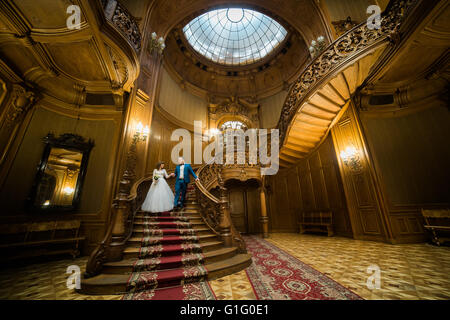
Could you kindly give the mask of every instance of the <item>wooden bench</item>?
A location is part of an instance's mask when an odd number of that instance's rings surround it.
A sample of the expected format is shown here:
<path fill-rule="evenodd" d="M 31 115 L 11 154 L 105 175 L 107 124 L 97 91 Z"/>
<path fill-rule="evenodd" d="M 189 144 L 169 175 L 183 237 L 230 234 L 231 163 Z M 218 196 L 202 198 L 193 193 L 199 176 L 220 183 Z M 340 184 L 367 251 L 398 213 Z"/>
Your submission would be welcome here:
<path fill-rule="evenodd" d="M 326 232 L 330 236 L 334 235 L 333 226 L 332 211 L 313 211 L 311 212 L 302 212 L 302 216 L 301 216 L 299 224 L 300 228 L 300 233 L 302 234 L 308 231 L 321 232 Z"/>
<path fill-rule="evenodd" d="M 6 224 L 0 225 L 0 253 L 1 251 L 0 261 L 9 261 L 23 258 L 47 255 L 54 255 L 70 253 L 74 259 L 80 254 L 79 249 L 79 242 L 86 238 L 78 236 L 81 223 L 77 220 L 62 220 L 60 221 L 50 221 L 36 222 L 17 224 Z"/>
<path fill-rule="evenodd" d="M 450 241 L 450 209 L 422 209 L 421 211 L 425 222 L 424 227 L 427 230 L 429 230 L 432 236 L 432 241 L 439 246 L 445 242 Z"/>

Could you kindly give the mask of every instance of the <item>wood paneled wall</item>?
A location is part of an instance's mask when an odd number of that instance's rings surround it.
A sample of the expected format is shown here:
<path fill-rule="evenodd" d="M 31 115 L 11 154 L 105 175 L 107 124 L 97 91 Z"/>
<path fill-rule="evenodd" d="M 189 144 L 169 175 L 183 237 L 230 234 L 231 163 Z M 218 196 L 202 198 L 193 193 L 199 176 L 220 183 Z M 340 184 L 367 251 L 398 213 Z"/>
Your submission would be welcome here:
<path fill-rule="evenodd" d="M 447 145 L 450 138 L 450 112 L 442 101 L 424 110 L 420 108 L 413 112 L 401 112 L 379 116 L 362 113 L 360 114 L 361 120 L 371 153 L 374 159 L 374 163 L 381 187 L 389 220 L 392 225 L 394 242 L 418 242 L 424 239 L 423 223 L 420 212 L 420 208 L 450 207 L 450 150 Z"/>
<path fill-rule="evenodd" d="M 243 233 L 258 234 L 262 232 L 262 228 L 260 220 L 261 214 L 260 189 L 257 182 L 252 180 L 253 181 L 241 182 L 232 181 L 232 184 L 227 183 L 228 194 L 230 203 L 231 219 L 237 230 Z"/>
<path fill-rule="evenodd" d="M 121 112 L 107 115 L 90 115 L 84 114 L 78 121 L 76 116 L 64 115 L 48 105 L 45 101 L 41 101 L 30 113 L 30 119 L 15 153 L 12 156 L 11 165 L 3 178 L 3 183 L 0 187 L 0 202 L 2 206 L 0 217 L 1 223 L 8 223 L 25 222 L 35 219 L 46 219 L 44 215 L 40 216 L 36 214 L 31 215 L 24 210 L 25 202 L 30 192 L 45 145 L 41 139 L 51 132 L 58 136 L 64 133 L 73 133 L 81 135 L 86 139 L 92 139 L 95 145 L 91 152 L 82 191 L 79 210 L 75 213 L 64 213 L 52 214 L 50 218 L 68 218 L 82 220 L 82 232 L 87 238 L 82 249 L 82 254 L 88 254 L 102 239 L 109 214 L 113 189 L 113 175 L 117 150 L 121 120 Z"/>
<path fill-rule="evenodd" d="M 163 67 L 160 78 L 158 98 L 159 105 L 172 116 L 183 121 L 189 125 L 193 126 L 195 121 L 202 121 L 203 127 L 206 127 L 207 123 L 207 101 L 195 96 L 186 90 L 183 90 L 180 86 Z"/>
<path fill-rule="evenodd" d="M 175 168 L 177 164 L 171 161 L 171 153 L 174 146 L 180 142 L 177 141 L 171 141 L 171 136 L 174 130 L 182 128 L 187 129 L 191 135 L 191 157 L 190 161 L 183 153 L 182 155 L 185 159 L 187 163 L 193 163 L 194 159 L 194 135 L 193 128 L 187 126 L 163 110 L 155 108 L 151 125 L 151 130 L 148 143 L 148 155 L 146 165 L 146 174 L 152 173 L 156 165 L 160 161 L 164 161 L 166 170 L 171 170 Z M 204 148 L 207 142 L 202 142 L 203 148 Z"/>
<path fill-rule="evenodd" d="M 336 125 L 332 128 L 332 136 L 342 178 L 348 206 L 350 219 L 355 239 L 382 241 L 386 241 L 390 238 L 389 225 L 386 221 L 383 204 L 381 198 L 378 182 L 374 173 L 372 162 L 369 156 L 366 144 L 362 134 L 357 114 L 354 107 L 353 103 L 350 103 L 348 108 Z M 354 166 L 345 164 L 339 155 L 349 147 L 354 147 L 357 151 L 357 159 Z"/>
<path fill-rule="evenodd" d="M 274 128 L 278 123 L 280 116 L 282 107 L 285 101 L 287 95 L 287 91 L 282 91 L 277 94 L 271 97 L 264 99 L 260 101 L 260 120 L 261 128 Z"/>
<path fill-rule="evenodd" d="M 345 20 L 349 15 L 353 21 L 360 23 L 367 19 L 369 16 L 366 12 L 368 7 L 371 5 L 379 5 L 383 11 L 386 4 L 382 3 L 387 1 L 371 0 L 324 0 L 325 6 L 329 14 L 332 21 L 336 21 Z"/>
<path fill-rule="evenodd" d="M 269 221 L 271 232 L 298 232 L 298 222 L 302 211 L 331 210 L 334 215 L 334 226 L 336 234 L 344 236 L 352 236 L 352 232 L 347 210 L 346 202 L 332 140 L 330 135 L 319 148 L 308 157 L 292 168 L 281 170 L 277 175 L 269 177 L 268 204 L 269 202 Z"/>

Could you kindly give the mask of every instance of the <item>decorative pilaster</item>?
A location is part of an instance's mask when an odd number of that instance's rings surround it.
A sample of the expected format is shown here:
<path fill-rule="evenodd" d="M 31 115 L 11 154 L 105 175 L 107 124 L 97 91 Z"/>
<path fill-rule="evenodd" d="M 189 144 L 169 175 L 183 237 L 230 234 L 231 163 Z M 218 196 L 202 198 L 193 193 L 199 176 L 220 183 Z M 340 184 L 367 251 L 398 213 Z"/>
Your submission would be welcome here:
<path fill-rule="evenodd" d="M 220 191 L 220 210 L 219 227 L 221 240 L 224 241 L 224 245 L 227 247 L 231 247 L 233 244 L 233 240 L 231 226 L 231 219 L 228 201 L 228 197 L 227 190 L 224 186 L 224 182 L 222 178 L 220 173 L 218 173 L 218 183 Z"/>
<path fill-rule="evenodd" d="M 267 238 L 269 237 L 269 233 L 268 222 L 269 221 L 267 213 L 266 197 L 265 190 L 264 186 L 262 186 L 260 190 L 261 211 L 261 215 L 260 220 L 262 226 L 262 230 L 263 238 Z"/>
<path fill-rule="evenodd" d="M 114 210 L 113 218 L 114 218 L 111 241 L 111 250 L 109 258 L 112 260 L 116 260 L 121 259 L 127 233 L 129 231 L 127 227 L 127 222 L 133 210 L 130 200 L 130 191 L 132 186 L 136 179 L 137 149 L 137 142 L 146 140 L 146 136 L 141 137 L 138 130 L 133 136 L 127 155 L 125 167 L 119 186 L 119 190 L 117 196 L 113 201 L 112 210 Z"/>
<path fill-rule="evenodd" d="M 383 203 L 383 198 L 374 170 L 365 139 L 361 130 L 359 118 L 352 102 L 350 102 L 348 108 L 339 121 L 333 128 L 331 132 L 338 161 L 349 212 L 350 220 L 355 239 L 382 241 L 392 241 L 392 236 L 391 227 L 387 218 Z"/>
<path fill-rule="evenodd" d="M 15 84 L 12 87 L 12 91 L 7 101 L 0 118 L 0 148 L 1 152 L 0 165 L 3 163 L 15 138 L 18 130 L 25 116 L 35 103 L 36 98 L 34 93 L 19 85 Z"/>

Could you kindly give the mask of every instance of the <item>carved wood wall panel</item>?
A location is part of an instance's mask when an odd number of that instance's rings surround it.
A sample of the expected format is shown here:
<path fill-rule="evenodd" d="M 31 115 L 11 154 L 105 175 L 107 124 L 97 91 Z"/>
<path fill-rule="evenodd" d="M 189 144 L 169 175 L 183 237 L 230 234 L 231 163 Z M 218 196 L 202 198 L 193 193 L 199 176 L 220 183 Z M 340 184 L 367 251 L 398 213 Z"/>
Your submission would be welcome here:
<path fill-rule="evenodd" d="M 382 204 L 379 198 L 381 196 L 376 187 L 376 181 L 373 176 L 371 170 L 364 139 L 360 131 L 357 117 L 352 103 L 339 122 L 333 127 L 332 132 L 333 140 L 345 191 L 350 217 L 355 238 L 358 239 L 385 241 L 389 238 L 384 224 L 385 214 L 382 210 Z M 352 146 L 357 150 L 359 157 L 359 162 L 357 167 L 353 167 L 346 165 L 340 157 L 341 152 L 345 150 L 348 146 Z"/>
<path fill-rule="evenodd" d="M 166 168 L 171 170 L 175 168 L 177 164 L 171 162 L 171 151 L 174 146 L 180 142 L 176 141 L 170 141 L 171 136 L 173 131 L 181 127 L 177 124 L 172 122 L 163 115 L 156 109 L 154 113 L 151 126 L 151 132 L 148 143 L 149 147 L 149 156 L 147 157 L 146 170 L 146 174 L 151 173 L 159 161 L 164 161 Z M 192 129 L 191 134 L 191 164 L 194 159 L 194 135 Z M 186 128 L 184 129 L 190 130 L 190 128 Z M 185 161 L 189 161 L 186 157 Z"/>
<path fill-rule="evenodd" d="M 8 93 L 5 81 L 3 88 L 5 90 L 2 95 L 3 97 L 7 96 L 7 99 L 0 101 L 1 106 L 0 111 L 0 167 L 2 166 L 13 143 L 19 129 L 27 113 L 34 105 L 36 98 L 34 93 L 19 85 L 13 83 Z"/>
<path fill-rule="evenodd" d="M 260 221 L 261 211 L 261 207 L 259 189 L 253 186 L 245 185 L 241 184 L 240 186 L 228 186 L 228 191 L 230 202 L 230 208 L 232 221 L 238 231 L 251 234 L 260 233 L 262 229 Z"/>
<path fill-rule="evenodd" d="M 73 133 L 81 133 L 83 137 L 95 140 L 96 146 L 91 153 L 86 174 L 79 211 L 69 214 L 82 221 L 82 232 L 87 238 L 82 249 L 84 254 L 89 253 L 101 239 L 106 222 L 109 217 L 109 212 L 114 186 L 112 177 L 114 170 L 119 138 L 121 113 L 101 115 L 81 113 L 78 121 L 78 115 L 65 115 L 60 107 L 52 105 L 49 101 L 40 100 L 29 115 L 29 123 L 23 131 L 23 136 L 17 144 L 17 149 L 10 153 L 6 159 L 5 166 L 1 171 L 2 183 L 0 187 L 1 200 L 3 208 L 0 217 L 2 222 L 14 222 L 29 221 L 32 217 L 25 212 L 24 204 L 30 190 L 39 160 L 45 147 L 41 139 L 50 132 L 60 135 L 69 131 Z M 6 175 L 3 169 L 7 169 Z"/>
<path fill-rule="evenodd" d="M 374 119 L 373 115 L 368 117 L 361 113 L 361 120 L 368 144 L 373 154 L 374 162 L 386 203 L 396 242 L 411 242 L 423 240 L 424 234 L 422 217 L 420 212 L 421 208 L 435 208 L 448 207 L 450 203 L 449 185 L 450 173 L 448 166 L 450 155 L 448 148 L 443 148 L 450 138 L 450 132 L 447 127 L 450 120 L 448 110 L 443 102 L 430 104 L 423 102 L 428 105 L 424 110 L 419 108 L 414 112 L 390 117 L 386 115 Z"/>
<path fill-rule="evenodd" d="M 319 149 L 293 167 L 288 169 L 283 169 L 275 176 L 270 178 L 268 194 L 270 207 L 270 217 L 269 222 L 271 226 L 272 232 L 294 232 L 298 231 L 298 220 L 303 210 L 305 212 L 323 210 L 330 210 L 333 212 L 334 226 L 336 233 L 343 236 L 352 236 L 352 231 L 348 214 L 345 196 L 334 149 L 331 137 L 328 137 Z"/>

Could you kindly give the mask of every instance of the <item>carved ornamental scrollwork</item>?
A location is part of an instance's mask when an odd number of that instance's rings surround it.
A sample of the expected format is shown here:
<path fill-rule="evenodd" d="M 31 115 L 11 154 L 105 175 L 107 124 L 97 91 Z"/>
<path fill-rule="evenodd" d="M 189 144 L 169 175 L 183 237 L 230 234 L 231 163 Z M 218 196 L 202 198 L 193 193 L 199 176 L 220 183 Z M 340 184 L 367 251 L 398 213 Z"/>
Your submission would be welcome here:
<path fill-rule="evenodd" d="M 375 47 L 380 43 L 387 39 L 396 38 L 397 33 L 404 19 L 406 11 L 418 2 L 418 0 L 398 0 L 393 2 L 388 11 L 381 17 L 381 27 L 378 29 L 369 29 L 366 22 L 362 23 L 346 33 L 326 48 L 320 55 L 316 57 L 302 73 L 292 86 L 283 106 L 280 118 L 277 127 L 280 131 L 280 142 L 283 143 L 289 125 L 301 104 L 302 100 L 306 98 L 322 80 L 331 75 L 358 54 Z"/>
<path fill-rule="evenodd" d="M 223 166 L 212 162 L 201 167 L 197 172 L 200 181 L 196 182 L 197 186 L 197 197 L 201 210 L 200 210 L 204 221 L 215 233 L 221 237 L 225 244 L 236 246 L 239 252 L 244 253 L 246 252 L 246 248 L 244 240 L 233 224 L 231 220 L 227 190 L 224 185 L 224 180 L 222 176 Z M 215 197 L 214 195 L 210 194 L 208 190 L 213 188 L 217 186 L 220 194 L 219 198 Z"/>
<path fill-rule="evenodd" d="M 220 125 L 220 120 L 226 117 L 231 118 L 236 117 L 236 119 L 245 120 L 247 126 L 252 127 L 259 127 L 258 104 L 233 96 L 218 103 L 210 102 L 209 109 L 210 127 L 217 127 L 217 125 Z"/>
<path fill-rule="evenodd" d="M 17 133 L 17 129 L 20 125 L 28 111 L 29 111 L 36 102 L 36 97 L 34 93 L 19 85 L 13 84 L 8 100 L 3 103 L 6 103 L 2 116 L 1 114 L 2 121 L 0 124 L 0 150 L 2 150 L 0 154 L 0 165 L 4 161 L 11 146 L 11 142 L 15 139 Z"/>
<path fill-rule="evenodd" d="M 114 26 L 123 33 L 137 52 L 141 49 L 141 43 L 142 39 L 137 21 L 136 20 L 121 3 L 115 0 L 102 0 L 102 4 L 105 11 L 105 15 L 114 25 Z"/>
<path fill-rule="evenodd" d="M 340 36 L 346 32 L 350 30 L 358 25 L 359 24 L 351 20 L 351 19 L 350 15 L 346 20 L 342 20 L 333 22 L 332 23 L 335 29 L 337 35 Z"/>
<path fill-rule="evenodd" d="M 18 85 L 14 85 L 11 95 L 10 101 L 6 115 L 5 120 L 5 124 L 8 128 L 12 126 L 22 118 L 20 117 L 28 111 L 35 101 L 35 94 Z"/>

